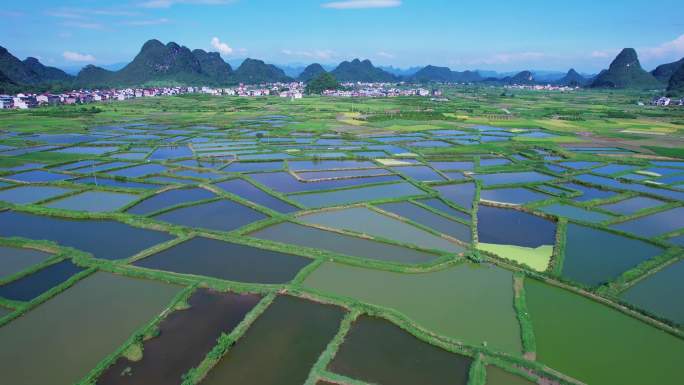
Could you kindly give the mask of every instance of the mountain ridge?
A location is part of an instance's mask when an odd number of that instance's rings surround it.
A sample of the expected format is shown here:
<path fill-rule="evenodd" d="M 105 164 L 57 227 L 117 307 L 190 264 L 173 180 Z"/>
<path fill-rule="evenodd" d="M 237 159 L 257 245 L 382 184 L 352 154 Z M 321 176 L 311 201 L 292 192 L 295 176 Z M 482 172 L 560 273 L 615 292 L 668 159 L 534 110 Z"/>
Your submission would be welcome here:
<path fill-rule="evenodd" d="M 592 88 L 640 89 L 654 89 L 663 88 L 662 84 L 654 76 L 643 69 L 639 61 L 637 53 L 633 48 L 624 48 L 617 56 L 610 65 L 608 69 L 601 72 L 591 84 Z"/>

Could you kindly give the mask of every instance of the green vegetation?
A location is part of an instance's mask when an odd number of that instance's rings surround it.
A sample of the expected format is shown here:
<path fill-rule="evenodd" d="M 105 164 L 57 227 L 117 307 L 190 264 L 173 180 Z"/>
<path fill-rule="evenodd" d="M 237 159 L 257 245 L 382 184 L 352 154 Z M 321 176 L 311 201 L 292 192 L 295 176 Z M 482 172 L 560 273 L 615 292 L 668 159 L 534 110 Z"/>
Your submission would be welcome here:
<path fill-rule="evenodd" d="M 670 79 L 668 83 L 668 87 L 667 89 L 668 95 L 675 96 L 680 96 L 684 95 L 684 59 L 679 67 L 673 74 Z"/>
<path fill-rule="evenodd" d="M 306 88 L 306 93 L 311 95 L 312 94 L 320 94 L 326 90 L 334 90 L 339 89 L 340 85 L 332 74 L 324 72 L 316 76 L 309 81 L 308 82 Z"/>
<path fill-rule="evenodd" d="M 483 243 L 478 243 L 478 248 L 484 251 L 495 254 L 504 258 L 512 260 L 518 263 L 526 265 L 535 270 L 541 272 L 546 270 L 550 262 L 554 247 L 551 245 L 545 245 L 533 248 L 511 245 L 503 245 Z"/>

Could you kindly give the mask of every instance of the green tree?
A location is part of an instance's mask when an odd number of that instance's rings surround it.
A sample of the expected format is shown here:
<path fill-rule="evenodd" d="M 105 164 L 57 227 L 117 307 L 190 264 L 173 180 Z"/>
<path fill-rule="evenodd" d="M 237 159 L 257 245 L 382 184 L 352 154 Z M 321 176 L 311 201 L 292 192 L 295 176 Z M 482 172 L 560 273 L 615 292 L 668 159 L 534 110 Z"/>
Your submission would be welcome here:
<path fill-rule="evenodd" d="M 306 87 L 306 94 L 320 94 L 326 90 L 333 90 L 339 88 L 339 84 L 336 79 L 332 74 L 328 73 L 322 73 L 309 82 Z"/>

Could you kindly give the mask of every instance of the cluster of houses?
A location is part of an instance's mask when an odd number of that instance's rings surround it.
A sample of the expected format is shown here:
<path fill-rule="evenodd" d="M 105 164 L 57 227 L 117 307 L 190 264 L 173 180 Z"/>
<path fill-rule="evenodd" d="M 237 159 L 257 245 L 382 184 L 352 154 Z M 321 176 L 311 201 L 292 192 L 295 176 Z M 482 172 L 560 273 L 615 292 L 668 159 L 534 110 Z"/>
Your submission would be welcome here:
<path fill-rule="evenodd" d="M 684 106 L 684 98 L 679 99 L 675 99 L 663 96 L 659 96 L 661 97 L 657 97 L 653 98 L 650 104 L 654 106 Z"/>
<path fill-rule="evenodd" d="M 160 87 L 158 88 L 133 88 L 101 90 L 76 90 L 59 94 L 47 93 L 36 94 L 22 93 L 14 95 L 0 95 L 0 109 L 26 109 L 49 105 L 62 105 L 83 104 L 115 100 L 124 100 L 136 98 L 159 96 L 177 95 L 197 92 L 198 88 L 194 87 Z"/>
<path fill-rule="evenodd" d="M 411 96 L 420 96 L 424 97 L 431 96 L 441 96 L 441 91 L 433 91 L 423 88 L 398 88 L 396 84 L 386 83 L 364 83 L 358 82 L 356 83 L 341 83 L 343 89 L 337 90 L 324 90 L 323 96 L 341 97 L 371 97 L 375 98 L 384 97 Z"/>
<path fill-rule="evenodd" d="M 193 93 L 200 93 L 221 96 L 230 96 L 253 97 L 276 95 L 284 98 L 301 99 L 304 93 L 305 84 L 300 82 L 278 83 L 259 85 L 240 85 L 236 87 L 228 88 L 202 87 L 164 87 L 134 88 L 99 90 L 76 90 L 59 94 L 47 93 L 34 94 L 26 93 L 21 93 L 14 95 L 0 95 L 0 109 L 26 109 L 49 105 L 67 105 L 119 100 L 119 101 L 136 98 L 177 95 Z"/>
<path fill-rule="evenodd" d="M 300 99 L 304 96 L 305 84 L 301 82 L 293 82 L 291 83 L 273 83 L 258 85 L 244 85 L 242 84 L 236 87 L 226 88 L 202 87 L 198 92 L 218 96 L 229 96 L 252 97 L 256 97 L 273 95 L 277 95 L 284 98 L 296 99 Z"/>

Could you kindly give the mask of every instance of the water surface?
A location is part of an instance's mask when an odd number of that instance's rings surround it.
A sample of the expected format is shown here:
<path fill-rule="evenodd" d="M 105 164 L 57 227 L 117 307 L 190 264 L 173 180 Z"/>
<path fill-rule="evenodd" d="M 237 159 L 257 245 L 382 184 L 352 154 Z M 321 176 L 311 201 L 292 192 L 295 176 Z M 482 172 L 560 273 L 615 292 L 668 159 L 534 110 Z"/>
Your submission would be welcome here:
<path fill-rule="evenodd" d="M 15 301 L 30 301 L 52 288 L 64 282 L 76 273 L 80 272 L 84 269 L 75 265 L 68 260 L 64 260 L 55 264 L 51 265 L 31 274 L 0 286 L 0 296 Z"/>
<path fill-rule="evenodd" d="M 134 331 L 143 326 L 164 309 L 181 288 L 156 281 L 132 279 L 99 271 L 19 318 L 0 328 L 0 370 L 4 383 L 15 385 L 34 385 L 39 384 L 70 385 L 79 381 L 104 358 L 124 343 Z M 65 352 L 65 346 L 71 347 Z"/>
<path fill-rule="evenodd" d="M 680 325 L 684 325 L 684 278 L 684 260 L 681 260 L 651 275 L 640 281 L 620 295 L 626 301 L 648 311 L 653 314 L 670 320 Z"/>
<path fill-rule="evenodd" d="M 310 263 L 310 259 L 298 256 L 208 238 L 196 237 L 138 261 L 134 262 L 134 265 L 153 269 L 169 271 L 185 274 L 200 275 L 233 281 L 271 284 L 288 282 L 304 267 Z"/>
<path fill-rule="evenodd" d="M 554 222 L 528 213 L 512 209 L 508 209 L 483 205 L 480 205 L 478 212 L 478 240 L 483 243 L 504 244 L 535 248 L 544 245 L 555 245 L 555 240 L 556 226 Z"/>
<path fill-rule="evenodd" d="M 266 218 L 265 215 L 253 209 L 235 202 L 227 200 L 216 201 L 177 209 L 154 216 L 155 219 L 183 226 L 193 227 L 221 231 L 231 231 L 250 223 Z"/>
<path fill-rule="evenodd" d="M 338 331 L 343 314 L 342 309 L 288 296 L 281 296 L 275 300 L 247 331 L 245 335 L 235 344 L 208 374 L 202 385 L 223 385 L 230 383 L 245 385 L 260 385 L 303 384 L 313 366 L 330 341 Z"/>
<path fill-rule="evenodd" d="M 148 214 L 169 207 L 185 203 L 194 202 L 212 198 L 216 195 L 207 190 L 200 188 L 185 188 L 183 189 L 175 189 L 162 192 L 144 200 L 127 210 L 128 213 L 142 215 Z"/>
<path fill-rule="evenodd" d="M 399 311 L 423 327 L 440 334 L 475 345 L 481 345 L 485 340 L 490 348 L 519 355 L 521 349 L 519 326 L 513 306 L 513 278 L 511 272 L 493 266 L 483 265 L 463 264 L 436 272 L 411 274 L 374 270 L 334 263 L 325 263 L 305 279 L 304 286 L 334 294 L 357 299 L 369 303 L 390 308 Z"/>
<path fill-rule="evenodd" d="M 69 189 L 50 186 L 19 186 L 16 187 L 0 191 L 0 201 L 3 201 L 15 204 L 29 204 L 45 200 L 69 193 L 73 191 Z"/>
<path fill-rule="evenodd" d="M 471 241 L 472 235 L 472 230 L 470 226 L 444 217 L 431 211 L 409 202 L 394 202 L 378 205 L 378 207 L 385 211 L 401 216 L 421 225 L 425 226 L 452 237 L 467 243 Z"/>
<path fill-rule="evenodd" d="M 679 207 L 669 210 L 653 214 L 610 226 L 612 228 L 619 230 L 636 234 L 640 236 L 649 237 L 658 236 L 684 227 L 684 207 Z"/>
<path fill-rule="evenodd" d="M 298 210 L 298 208 L 269 194 L 246 181 L 241 179 L 235 179 L 218 183 L 215 185 L 226 191 L 232 193 L 255 203 L 269 208 L 275 211 L 283 213 L 290 213 Z"/>
<path fill-rule="evenodd" d="M 388 321 L 363 315 L 356 320 L 330 365 L 329 371 L 371 383 L 406 385 L 440 385 L 445 384 L 464 385 L 468 384 L 468 375 L 471 358 L 448 352 L 420 340 Z"/>
<path fill-rule="evenodd" d="M 114 192 L 96 191 L 87 191 L 52 202 L 44 205 L 47 207 L 59 209 L 80 211 L 97 212 L 108 212 L 115 211 L 123 207 L 140 198 L 138 195 Z"/>
<path fill-rule="evenodd" d="M 599 303 L 565 290 L 536 281 L 527 278 L 525 286 L 527 302 L 535 333 L 538 361 L 585 383 L 606 385 L 651 384 L 655 380 L 660 385 L 680 385 L 684 372 L 680 357 L 684 357 L 684 342 L 680 339 Z"/>
<path fill-rule="evenodd" d="M 327 211 L 303 215 L 297 219 L 304 222 L 332 228 L 339 228 L 373 236 L 398 241 L 396 242 L 413 244 L 426 249 L 439 249 L 456 253 L 464 251 L 463 247 L 438 236 L 401 221 L 379 213 L 364 207 L 355 207 L 339 210 Z"/>
<path fill-rule="evenodd" d="M 370 259 L 411 264 L 427 263 L 437 258 L 437 255 L 413 249 L 346 235 L 288 222 L 283 222 L 254 232 L 248 235 L 253 237 L 278 242 L 325 250 L 349 256 L 355 256 Z"/>
<path fill-rule="evenodd" d="M 569 223 L 567 229 L 565 255 L 562 271 L 563 277 L 591 286 L 596 286 L 615 279 L 624 272 L 653 257 L 662 253 L 663 249 L 648 243 L 618 235 L 609 232 Z"/>
<path fill-rule="evenodd" d="M 291 195 L 290 198 L 306 207 L 313 208 L 331 206 L 342 205 L 379 200 L 424 195 L 424 191 L 407 182 L 399 182 L 401 183 L 386 184 L 374 186 L 359 187 L 351 189 L 295 195 Z"/>
<path fill-rule="evenodd" d="M 115 364 L 106 370 L 97 381 L 97 385 L 148 385 L 153 384 L 178 385 L 182 384 L 182 376 L 190 369 L 197 366 L 214 346 L 222 333 L 228 334 L 261 299 L 257 295 L 241 295 L 229 293 L 220 293 L 200 288 L 188 300 L 190 308 L 173 312 L 159 324 L 159 336 L 144 342 L 142 359 L 136 363 L 121 356 Z"/>
<path fill-rule="evenodd" d="M 28 268 L 29 267 L 42 262 L 51 257 L 52 257 L 52 254 L 32 249 L 17 248 L 11 247 L 0 246 L 0 279 L 12 275 Z"/>
<path fill-rule="evenodd" d="M 108 220 L 81 220 L 43 216 L 12 211 L 0 212 L 0 235 L 7 237 L 20 237 L 32 239 L 49 240 L 64 246 L 73 247 L 93 254 L 96 258 L 111 259 L 120 259 L 129 257 L 156 244 L 168 241 L 173 238 L 170 234 L 158 231 L 133 227 L 119 222 Z"/>

